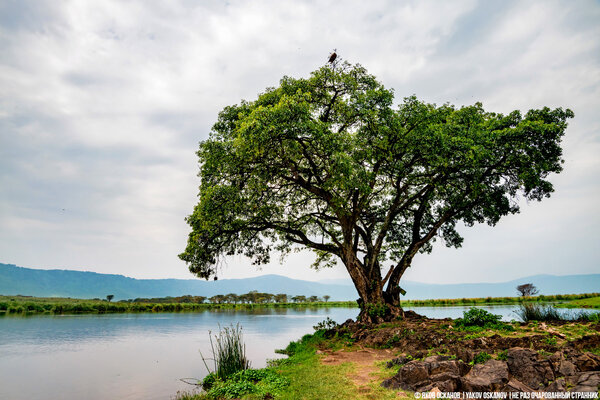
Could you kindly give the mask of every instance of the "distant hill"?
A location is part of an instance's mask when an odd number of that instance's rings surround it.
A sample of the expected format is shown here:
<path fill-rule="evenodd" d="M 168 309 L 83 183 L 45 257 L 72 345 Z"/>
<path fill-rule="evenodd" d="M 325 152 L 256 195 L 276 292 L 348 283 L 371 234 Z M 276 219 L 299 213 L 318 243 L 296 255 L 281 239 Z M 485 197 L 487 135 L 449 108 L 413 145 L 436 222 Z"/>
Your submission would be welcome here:
<path fill-rule="evenodd" d="M 332 300 L 355 300 L 358 296 L 350 280 L 335 280 L 316 282 L 293 279 L 277 275 L 266 275 L 253 278 L 206 281 L 195 279 L 136 279 L 118 275 L 68 270 L 43 270 L 26 268 L 0 263 L 0 294 L 9 295 L 26 295 L 47 297 L 102 298 L 111 293 L 117 299 L 126 299 L 190 295 L 209 296 L 232 293 L 241 294 L 254 290 L 276 294 L 283 293 L 290 295 L 322 296 L 329 295 Z M 524 283 L 532 283 L 540 289 L 540 294 L 563 294 L 597 292 L 600 290 L 600 274 L 558 276 L 548 275 L 536 275 L 501 283 L 453 284 L 430 284 L 407 281 L 400 284 L 407 292 L 405 299 L 454 298 L 516 296 L 515 286 Z"/>
<path fill-rule="evenodd" d="M 123 299 L 145 298 L 189 295 L 210 297 L 215 295 L 232 293 L 241 294 L 255 290 L 274 294 L 283 293 L 290 295 L 320 296 L 329 295 L 332 300 L 353 300 L 358 298 L 354 287 L 343 285 L 325 284 L 309 281 L 297 280 L 277 275 L 266 275 L 253 278 L 239 279 L 226 279 L 215 281 L 206 281 L 198 279 L 136 279 L 118 275 L 68 270 L 45 270 L 25 268 L 13 265 L 0 263 L 0 294 L 9 295 L 26 295 L 46 297 L 103 298 L 112 293 L 116 300 Z"/>

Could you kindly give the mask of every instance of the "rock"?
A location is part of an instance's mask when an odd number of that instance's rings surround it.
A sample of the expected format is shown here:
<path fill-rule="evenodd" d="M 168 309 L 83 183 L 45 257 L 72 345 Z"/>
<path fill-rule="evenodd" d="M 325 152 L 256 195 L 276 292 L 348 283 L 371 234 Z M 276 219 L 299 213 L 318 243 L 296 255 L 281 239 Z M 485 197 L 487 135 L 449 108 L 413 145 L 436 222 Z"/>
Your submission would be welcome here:
<path fill-rule="evenodd" d="M 464 361 L 465 363 L 469 363 L 470 362 L 474 359 L 475 353 L 474 351 L 465 347 L 459 346 L 457 346 L 450 349 L 451 354 L 455 355 L 458 359 Z"/>
<path fill-rule="evenodd" d="M 441 374 L 434 376 L 430 376 L 432 383 L 417 389 L 420 391 L 430 391 L 436 388 L 443 392 L 453 392 L 457 391 L 460 386 L 460 379 L 462 378 L 456 375 L 446 374 Z"/>
<path fill-rule="evenodd" d="M 432 398 L 434 398 L 439 397 L 437 396 L 443 392 L 437 387 L 434 387 L 428 392 L 434 395 Z"/>
<path fill-rule="evenodd" d="M 501 390 L 501 391 L 506 392 L 532 392 L 535 391 L 521 382 L 513 378 L 511 378 L 507 383 Z"/>
<path fill-rule="evenodd" d="M 566 392 L 566 384 L 565 379 L 561 377 L 557 379 L 551 383 L 546 387 L 544 391 L 547 392 Z"/>
<path fill-rule="evenodd" d="M 534 350 L 516 347 L 507 350 L 507 363 L 509 371 L 515 378 L 530 387 L 537 390 L 547 385 L 549 381 L 554 380 L 554 375 L 550 361 L 542 357 Z"/>
<path fill-rule="evenodd" d="M 429 371 L 426 363 L 419 361 L 411 361 L 402 367 L 395 376 L 382 382 L 382 386 L 388 388 L 400 388 L 414 391 L 417 387 L 429 384 Z"/>
<path fill-rule="evenodd" d="M 456 360 L 449 360 L 449 357 L 441 356 L 436 356 L 432 357 L 428 357 L 423 361 L 426 362 L 430 365 L 428 366 L 430 375 L 436 375 L 444 373 L 447 373 L 458 376 L 461 376 L 465 374 L 469 371 L 470 367 L 462 361 Z"/>
<path fill-rule="evenodd" d="M 600 357 L 592 353 L 586 352 L 584 353 L 579 353 L 572 356 L 570 360 L 579 370 L 584 372 L 589 371 L 600 370 Z"/>
<path fill-rule="evenodd" d="M 405 365 L 399 372 L 400 380 L 406 384 L 415 387 L 414 385 L 421 382 L 428 380 L 429 374 L 428 370 L 427 365 L 422 362 L 418 361 L 412 361 Z"/>
<path fill-rule="evenodd" d="M 600 372 L 595 371 L 593 372 L 585 372 L 580 374 L 575 387 L 570 391 L 577 392 L 597 392 L 600 387 Z"/>
<path fill-rule="evenodd" d="M 412 360 L 412 357 L 402 356 L 395 358 L 387 362 L 386 366 L 387 368 L 391 368 L 398 365 L 403 365 L 407 363 Z"/>
<path fill-rule="evenodd" d="M 577 371 L 576 365 L 571 362 L 566 360 L 561 360 L 558 364 L 558 366 L 556 370 L 557 374 L 557 375 L 562 376 L 574 375 Z"/>
<path fill-rule="evenodd" d="M 419 391 L 428 391 L 436 387 L 443 391 L 454 391 L 459 388 L 461 375 L 467 372 L 469 367 L 461 361 L 453 360 L 449 360 L 448 357 L 436 355 L 428 357 L 421 361 L 416 360 L 408 362 L 400 369 L 396 375 L 389 379 L 383 381 L 382 386 L 388 388 L 401 388 L 406 390 Z"/>
<path fill-rule="evenodd" d="M 476 364 L 470 372 L 461 379 L 461 385 L 463 390 L 471 392 L 482 392 L 500 390 L 509 380 L 509 370 L 506 362 L 495 360 L 489 360 L 482 364 Z"/>
<path fill-rule="evenodd" d="M 445 361 L 449 359 L 449 357 L 448 356 L 440 355 L 433 355 L 425 358 L 422 361 L 428 364 L 435 362 Z"/>

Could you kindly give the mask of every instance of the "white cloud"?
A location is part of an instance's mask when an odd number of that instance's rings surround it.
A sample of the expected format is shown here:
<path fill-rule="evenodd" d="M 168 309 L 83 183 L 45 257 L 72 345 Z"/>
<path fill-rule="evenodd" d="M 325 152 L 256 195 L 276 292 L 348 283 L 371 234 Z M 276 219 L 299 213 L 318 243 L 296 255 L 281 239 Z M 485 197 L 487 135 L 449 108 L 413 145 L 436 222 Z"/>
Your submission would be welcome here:
<path fill-rule="evenodd" d="M 577 113 L 565 137 L 565 172 L 555 178 L 557 192 L 552 199 L 533 205 L 491 229 L 483 227 L 468 230 L 463 250 L 436 250 L 431 257 L 421 256 L 407 277 L 424 281 L 433 276 L 456 281 L 489 276 L 496 280 L 549 270 L 561 272 L 562 262 L 572 262 L 569 272 L 591 272 L 598 263 L 598 254 L 585 246 L 598 241 L 596 201 L 598 197 L 600 105 L 600 6 L 595 2 L 385 2 L 179 2 L 162 4 L 139 1 L 63 2 L 21 2 L 7 3 L 0 11 L 0 183 L 4 191 L 0 199 L 0 260 L 25 266 L 81 268 L 140 277 L 191 277 L 176 256 L 184 247 L 188 228 L 182 219 L 192 211 L 198 185 L 195 152 L 198 141 L 205 138 L 219 111 L 227 105 L 252 98 L 285 75 L 305 76 L 323 64 L 334 47 L 343 58 L 363 64 L 400 98 L 414 93 L 430 102 L 468 104 L 482 100 L 487 109 L 504 112 L 547 105 L 570 107 Z M 317 279 L 343 275 L 343 269 L 310 274 L 306 252 L 290 258 L 283 267 L 276 262 L 261 271 Z M 225 277 L 246 276 L 258 273 L 242 258 L 231 259 Z"/>

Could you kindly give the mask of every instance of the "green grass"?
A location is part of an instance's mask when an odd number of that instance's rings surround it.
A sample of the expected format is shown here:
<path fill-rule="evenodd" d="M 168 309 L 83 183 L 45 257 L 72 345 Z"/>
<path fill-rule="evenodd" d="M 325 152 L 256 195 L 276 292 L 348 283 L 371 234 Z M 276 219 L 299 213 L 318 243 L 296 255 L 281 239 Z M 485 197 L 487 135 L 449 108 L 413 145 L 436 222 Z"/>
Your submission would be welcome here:
<path fill-rule="evenodd" d="M 549 295 L 543 295 L 527 297 L 497 297 L 475 298 L 440 299 L 416 300 L 408 300 L 402 301 L 402 307 L 408 307 L 431 306 L 451 306 L 474 305 L 499 305 L 518 304 L 536 302 L 540 303 L 551 302 L 570 302 L 564 304 L 569 304 L 574 300 L 581 300 L 583 301 L 594 298 L 600 299 L 600 293 L 585 293 L 583 294 Z M 596 304 L 600 307 L 600 300 L 596 300 Z"/>
<path fill-rule="evenodd" d="M 347 376 L 354 371 L 354 366 L 349 363 L 338 365 L 325 365 L 320 362 L 320 357 L 317 353 L 318 347 L 338 348 L 343 345 L 344 338 L 324 339 L 324 331 L 320 330 L 311 335 L 305 335 L 301 340 L 291 343 L 279 353 L 287 354 L 288 358 L 271 361 L 269 367 L 262 370 L 251 370 L 253 374 L 269 376 L 271 378 L 259 380 L 253 389 L 247 384 L 232 385 L 229 389 L 223 389 L 218 393 L 209 391 L 201 393 L 178 393 L 176 400 L 208 400 L 226 398 L 237 398 L 247 400 L 271 398 L 285 400 L 316 400 L 327 399 L 336 400 L 357 399 L 361 400 L 372 399 L 390 400 L 397 398 L 396 391 L 382 388 L 376 383 L 370 385 L 368 393 L 361 393 Z M 382 366 L 379 374 L 383 378 L 391 376 L 394 370 L 385 370 Z M 270 387 L 268 382 L 274 382 Z"/>
<path fill-rule="evenodd" d="M 568 302 L 557 305 L 558 307 L 573 308 L 596 308 L 596 309 L 600 308 L 600 296 L 596 296 L 598 297 L 594 297 L 586 298 L 582 299 L 572 300 Z"/>
<path fill-rule="evenodd" d="M 291 343 L 286 350 L 290 358 L 274 361 L 273 366 L 281 375 L 290 379 L 290 385 L 280 399 L 303 399 L 307 400 L 316 399 L 351 399 L 360 397 L 358 392 L 347 376 L 353 368 L 349 363 L 336 366 L 326 366 L 321 364 L 316 353 L 316 347 L 323 339 L 318 332 L 313 335 L 306 335 L 299 342 Z"/>

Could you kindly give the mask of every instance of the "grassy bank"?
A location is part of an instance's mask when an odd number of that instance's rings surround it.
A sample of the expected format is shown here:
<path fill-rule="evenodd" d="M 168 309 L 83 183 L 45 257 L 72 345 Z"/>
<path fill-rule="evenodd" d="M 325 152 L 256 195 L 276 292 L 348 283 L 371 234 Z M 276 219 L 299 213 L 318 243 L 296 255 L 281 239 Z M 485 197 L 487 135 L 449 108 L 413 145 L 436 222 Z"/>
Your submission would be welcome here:
<path fill-rule="evenodd" d="M 47 298 L 23 296 L 0 296 L 0 315 L 61 314 L 86 314 L 158 312 L 197 312 L 211 310 L 246 310 L 270 308 L 311 308 L 334 307 L 357 307 L 356 302 L 318 302 L 286 303 L 234 304 L 224 303 L 220 304 L 208 303 L 164 303 L 130 302 L 125 301 L 111 302 L 99 300 L 61 298 Z"/>
<path fill-rule="evenodd" d="M 558 303 L 557 307 L 570 308 L 589 308 L 600 309 L 600 296 L 592 297 L 580 299 L 572 300 L 568 302 L 559 304 Z"/>
<path fill-rule="evenodd" d="M 506 361 L 508 347 L 533 349 L 545 359 L 567 347 L 574 360 L 579 356 L 572 351 L 574 342 L 580 350 L 600 354 L 597 340 L 598 322 L 570 322 L 558 321 L 542 323 L 535 321 L 527 323 L 506 323 L 499 321 L 500 317 L 480 309 L 473 309 L 464 313 L 463 318 L 451 321 L 422 318 L 415 314 L 405 319 L 373 326 L 366 326 L 357 324 L 333 330 L 320 330 L 288 345 L 281 353 L 289 356 L 285 359 L 271 361 L 266 369 L 245 371 L 219 381 L 205 391 L 198 390 L 178 394 L 175 400 L 266 399 L 376 399 L 414 398 L 412 390 L 382 388 L 381 383 L 395 375 L 403 365 L 412 360 L 423 361 L 432 356 L 442 356 L 449 360 L 457 360 L 471 367 L 489 360 Z"/>
<path fill-rule="evenodd" d="M 402 306 L 407 307 L 434 306 L 461 306 L 484 305 L 507 305 L 520 304 L 530 302 L 548 303 L 549 302 L 561 304 L 566 303 L 570 304 L 575 300 L 580 300 L 584 303 L 594 298 L 600 299 L 600 293 L 586 293 L 582 294 L 546 295 L 526 297 L 497 297 L 475 298 L 438 299 L 418 300 L 410 300 L 402 301 Z M 595 300 L 596 304 L 600 305 L 600 300 Z"/>
<path fill-rule="evenodd" d="M 324 331 L 320 330 L 311 335 L 306 335 L 299 341 L 290 343 L 281 353 L 287 354 L 288 358 L 271 361 L 269 367 L 249 373 L 238 374 L 231 380 L 221 384 L 217 390 L 209 390 L 208 392 L 192 391 L 185 393 L 178 393 L 176 400 L 205 400 L 235 398 L 248 400 L 252 399 L 313 400 L 329 399 L 334 400 L 359 399 L 380 399 L 384 400 L 397 398 L 397 391 L 385 389 L 376 384 L 369 385 L 368 394 L 363 390 L 359 390 L 350 378 L 357 370 L 350 362 L 337 365 L 326 365 L 321 362 L 321 356 L 323 349 L 334 350 L 344 349 L 349 351 L 354 350 L 346 337 L 324 338 Z M 394 373 L 386 371 L 381 367 L 382 379 Z"/>

